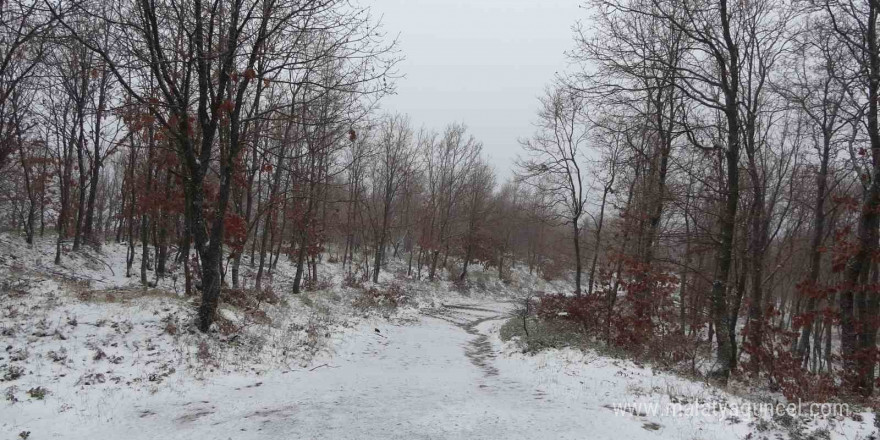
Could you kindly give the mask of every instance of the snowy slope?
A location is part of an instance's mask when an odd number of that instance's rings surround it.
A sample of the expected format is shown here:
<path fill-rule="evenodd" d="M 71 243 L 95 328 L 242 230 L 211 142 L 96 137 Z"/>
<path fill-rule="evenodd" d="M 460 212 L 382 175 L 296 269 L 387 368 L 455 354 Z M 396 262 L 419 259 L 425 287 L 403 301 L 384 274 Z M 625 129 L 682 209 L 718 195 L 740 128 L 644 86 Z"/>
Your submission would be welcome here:
<path fill-rule="evenodd" d="M 705 384 L 587 351 L 564 349 L 524 355 L 511 343 L 501 343 L 497 332 L 514 307 L 514 301 L 482 292 L 453 292 L 448 282 L 413 282 L 385 275 L 384 283 L 402 282 L 411 306 L 394 311 L 362 310 L 351 306 L 358 289 L 341 288 L 338 266 L 323 264 L 329 287 L 297 298 L 283 293 L 284 303 L 262 306 L 270 322 L 249 321 L 244 312 L 224 305 L 224 312 L 237 330 L 231 334 L 201 334 L 193 330 L 194 299 L 179 296 L 166 278 L 156 290 L 137 288 L 137 279 L 124 277 L 124 246 L 109 245 L 99 253 L 68 255 L 62 268 L 51 264 L 51 241 L 28 250 L 15 238 L 0 235 L 0 273 L 2 277 L 0 351 L 0 438 L 14 438 L 28 431 L 29 438 L 98 439 L 312 439 L 693 439 L 798 438 L 869 439 L 875 431 L 873 414 L 792 420 L 783 417 L 734 415 L 730 410 L 750 401 Z M 533 280 L 498 289 L 512 298 L 547 286 Z M 677 404 L 684 408 L 725 409 L 700 415 L 662 413 Z M 273 282 L 284 292 L 289 269 L 283 265 Z"/>

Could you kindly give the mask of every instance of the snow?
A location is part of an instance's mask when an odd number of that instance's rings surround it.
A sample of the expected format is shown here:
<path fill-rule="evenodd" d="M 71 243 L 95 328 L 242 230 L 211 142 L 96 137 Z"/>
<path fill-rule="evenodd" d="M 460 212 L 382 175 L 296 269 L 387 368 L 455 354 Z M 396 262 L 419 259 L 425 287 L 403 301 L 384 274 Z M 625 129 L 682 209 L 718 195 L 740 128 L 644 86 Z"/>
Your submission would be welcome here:
<path fill-rule="evenodd" d="M 341 267 L 324 262 L 320 269 L 331 287 L 296 299 L 287 293 L 283 304 L 262 306 L 272 323 L 251 322 L 244 311 L 224 304 L 219 314 L 240 327 L 236 335 L 200 334 L 192 329 L 193 300 L 178 295 L 171 279 L 161 280 L 157 289 L 141 290 L 135 278 L 124 277 L 124 245 L 108 245 L 99 253 L 68 254 L 60 268 L 51 264 L 52 242 L 48 240 L 29 250 L 17 238 L 0 234 L 0 278 L 7 293 L 1 293 L 0 379 L 15 367 L 24 367 L 21 377 L 0 382 L 0 391 L 15 398 L 0 402 L 0 437 L 7 439 L 29 431 L 29 438 L 100 439 L 269 439 L 292 438 L 329 439 L 696 439 L 803 438 L 827 430 L 828 439 L 866 439 L 875 432 L 872 412 L 861 412 L 861 422 L 847 417 L 811 418 L 789 428 L 773 417 L 731 417 L 730 408 L 750 402 L 746 397 L 629 361 L 604 356 L 589 350 L 561 349 L 523 355 L 513 342 L 502 342 L 497 333 L 515 306 L 514 298 L 554 288 L 518 269 L 518 284 L 490 286 L 494 292 L 452 292 L 449 282 L 418 282 L 385 272 L 380 284 L 403 283 L 411 303 L 400 310 L 358 310 L 350 302 L 360 290 L 341 287 Z M 704 416 L 663 414 L 661 410 L 684 402 L 696 408 L 727 408 Z M 277 292 L 287 292 L 291 266 L 284 260 L 272 283 Z M 49 392 L 42 400 L 27 393 L 40 386 Z"/>

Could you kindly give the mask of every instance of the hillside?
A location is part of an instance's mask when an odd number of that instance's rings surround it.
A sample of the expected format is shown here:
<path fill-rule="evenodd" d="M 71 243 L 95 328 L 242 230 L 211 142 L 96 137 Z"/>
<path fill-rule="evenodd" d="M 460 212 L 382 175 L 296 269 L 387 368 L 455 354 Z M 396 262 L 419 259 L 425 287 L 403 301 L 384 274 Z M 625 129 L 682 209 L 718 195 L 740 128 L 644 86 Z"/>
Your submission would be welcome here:
<path fill-rule="evenodd" d="M 460 292 L 449 281 L 428 282 L 386 277 L 378 284 L 344 288 L 338 264 L 322 263 L 323 288 L 294 296 L 283 289 L 290 267 L 282 263 L 274 277 L 275 297 L 258 301 L 237 299 L 254 293 L 243 291 L 222 304 L 220 325 L 206 335 L 195 330 L 193 298 L 183 297 L 172 276 L 145 290 L 137 285 L 136 277 L 124 278 L 125 246 L 108 244 L 99 251 L 69 253 L 60 267 L 51 263 L 55 245 L 47 240 L 30 249 L 13 236 L 0 237 L 2 327 L 0 367 L 4 397 L 0 419 L 4 438 L 129 439 L 254 438 L 584 438 L 661 438 L 722 439 L 763 438 L 867 439 L 875 432 L 872 413 L 798 419 L 764 415 L 746 416 L 748 399 L 632 361 L 608 357 L 588 348 L 551 349 L 524 355 L 515 340 L 503 342 L 498 332 L 514 313 L 522 293 L 552 286 L 523 274 L 519 282 Z M 369 301 L 379 289 L 398 291 L 397 306 Z M 704 410 L 704 415 L 673 414 L 675 404 L 679 411 Z"/>

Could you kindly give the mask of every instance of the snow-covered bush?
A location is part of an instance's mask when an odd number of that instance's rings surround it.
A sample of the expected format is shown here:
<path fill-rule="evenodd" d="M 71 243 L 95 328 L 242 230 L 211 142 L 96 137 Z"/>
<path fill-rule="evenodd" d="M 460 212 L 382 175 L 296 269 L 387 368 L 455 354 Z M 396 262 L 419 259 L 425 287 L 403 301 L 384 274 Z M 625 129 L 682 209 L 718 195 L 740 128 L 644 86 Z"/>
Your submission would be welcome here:
<path fill-rule="evenodd" d="M 407 301 L 407 297 L 404 293 L 402 284 L 392 283 L 385 288 L 373 286 L 363 292 L 353 301 L 353 306 L 362 310 L 377 309 L 396 309 L 400 306 L 405 305 Z"/>

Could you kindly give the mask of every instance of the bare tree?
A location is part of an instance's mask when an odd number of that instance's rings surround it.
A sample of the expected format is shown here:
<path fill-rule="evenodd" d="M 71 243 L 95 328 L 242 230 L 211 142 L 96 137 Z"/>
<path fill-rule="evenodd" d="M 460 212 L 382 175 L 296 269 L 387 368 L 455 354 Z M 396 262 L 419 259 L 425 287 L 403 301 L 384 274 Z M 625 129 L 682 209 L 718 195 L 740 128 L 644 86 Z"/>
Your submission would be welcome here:
<path fill-rule="evenodd" d="M 469 264 L 480 249 L 485 247 L 489 238 L 485 229 L 491 220 L 494 208 L 491 203 L 493 191 L 496 185 L 494 173 L 489 164 L 479 159 L 474 165 L 467 178 L 467 196 L 463 204 L 463 210 L 465 229 L 462 237 L 463 249 L 463 258 L 462 270 L 458 280 L 463 281 L 467 279 Z"/>
<path fill-rule="evenodd" d="M 577 91 L 563 85 L 557 85 L 547 91 L 545 96 L 541 99 L 541 108 L 538 114 L 537 130 L 533 138 L 521 141 L 526 157 L 519 159 L 517 163 L 520 177 L 540 191 L 549 194 L 548 202 L 553 208 L 555 220 L 561 220 L 562 224 L 572 225 L 572 243 L 575 257 L 575 294 L 580 295 L 582 291 L 581 221 L 586 209 L 588 184 L 586 177 L 586 163 L 582 150 L 588 138 L 587 111 L 584 99 Z"/>
<path fill-rule="evenodd" d="M 473 167 L 483 146 L 473 137 L 466 134 L 467 128 L 461 124 L 450 124 L 445 130 L 441 140 L 432 134 L 420 134 L 420 143 L 425 157 L 425 162 L 428 198 L 428 221 L 424 228 L 422 243 L 428 253 L 429 275 L 430 281 L 435 278 L 441 252 L 448 258 L 451 240 L 455 232 L 455 215 L 463 199 L 464 192 L 466 188 L 466 177 Z"/>
<path fill-rule="evenodd" d="M 413 162 L 416 156 L 413 146 L 413 132 L 408 118 L 401 115 L 388 115 L 383 117 L 378 129 L 378 138 L 377 155 L 372 177 L 374 198 L 378 198 L 376 213 L 372 216 L 374 225 L 375 249 L 372 278 L 374 283 L 378 281 L 393 213 L 401 187 L 407 178 L 407 174 L 413 172 Z"/>
<path fill-rule="evenodd" d="M 328 71 L 342 66 L 346 73 L 299 78 L 321 89 L 380 94 L 388 90 L 389 84 L 381 81 L 393 67 L 394 59 L 384 58 L 391 48 L 379 41 L 381 35 L 369 17 L 357 10 L 346 10 L 335 0 L 298 2 L 281 0 L 263 1 L 237 0 L 221 9 L 197 0 L 193 5 L 142 0 L 134 3 L 120 2 L 109 4 L 74 3 L 71 9 L 63 2 L 53 6 L 53 14 L 73 37 L 99 56 L 131 99 L 146 107 L 173 140 L 183 170 L 186 199 L 186 237 L 192 237 L 200 260 L 202 301 L 199 313 L 199 328 L 205 332 L 210 327 L 217 307 L 222 279 L 222 252 L 227 211 L 233 183 L 249 124 L 248 109 L 258 107 L 266 75 L 278 71 L 297 71 L 299 66 Z M 79 30 L 74 22 L 82 17 L 100 17 L 119 38 L 111 45 Z M 271 63 L 257 65 L 275 40 L 288 41 L 287 56 L 274 56 Z M 212 166 L 217 163 L 218 194 L 212 208 L 205 198 L 205 187 L 213 182 Z M 303 272 L 300 261 L 294 289 L 298 291 Z M 298 75 L 289 75 L 274 81 L 296 80 Z M 311 151 L 319 148 L 312 142 Z"/>
<path fill-rule="evenodd" d="M 0 9 L 0 171 L 8 164 L 10 156 L 19 148 L 16 141 L 22 127 L 18 123 L 20 116 L 16 115 L 9 100 L 16 92 L 21 96 L 20 89 L 25 81 L 34 75 L 43 59 L 45 52 L 49 46 L 52 28 L 54 24 L 53 17 L 47 13 L 41 0 L 29 0 L 4 3 Z"/>

